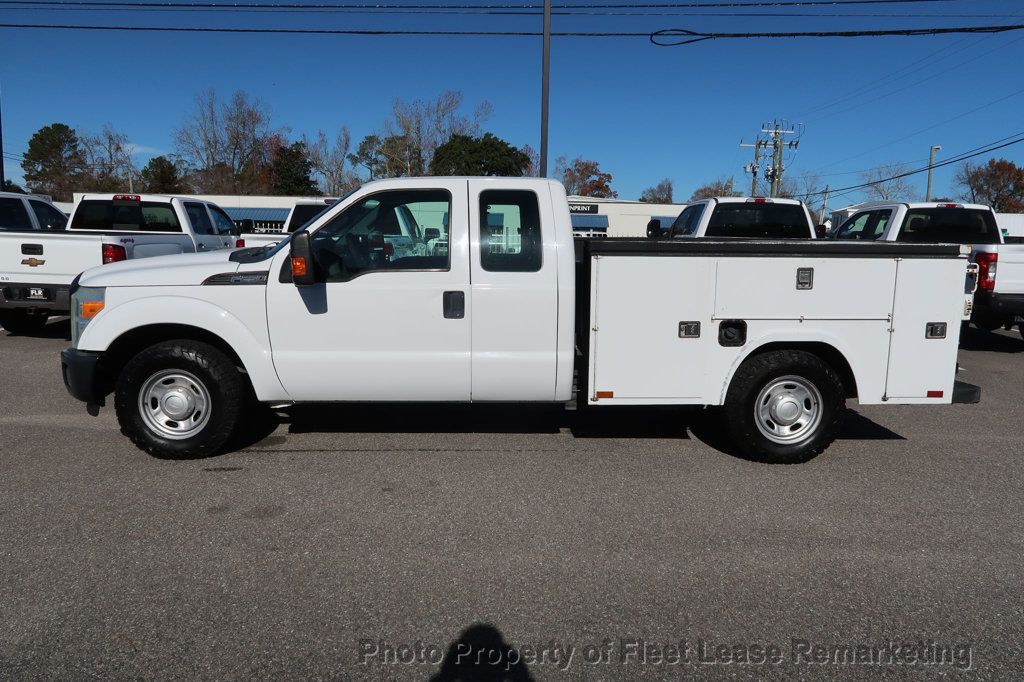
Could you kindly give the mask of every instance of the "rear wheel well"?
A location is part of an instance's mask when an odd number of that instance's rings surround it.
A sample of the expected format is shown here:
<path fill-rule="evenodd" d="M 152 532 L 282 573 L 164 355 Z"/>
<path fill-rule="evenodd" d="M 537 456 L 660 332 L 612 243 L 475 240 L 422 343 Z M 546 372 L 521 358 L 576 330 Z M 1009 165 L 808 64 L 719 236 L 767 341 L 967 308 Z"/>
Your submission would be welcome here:
<path fill-rule="evenodd" d="M 843 354 L 833 346 L 823 342 L 772 342 L 759 347 L 746 358 L 744 362 L 758 355 L 769 352 L 781 350 L 801 350 L 815 355 L 832 367 L 841 380 L 846 398 L 858 398 L 855 376 L 851 367 Z"/>
<path fill-rule="evenodd" d="M 127 363 L 142 350 L 158 343 L 176 340 L 200 341 L 212 346 L 225 354 L 238 369 L 245 373 L 244 365 L 231 345 L 217 335 L 205 329 L 188 325 L 174 324 L 156 324 L 136 328 L 126 332 L 113 341 L 103 354 L 101 362 L 98 368 L 104 395 L 112 392 L 118 377 Z"/>

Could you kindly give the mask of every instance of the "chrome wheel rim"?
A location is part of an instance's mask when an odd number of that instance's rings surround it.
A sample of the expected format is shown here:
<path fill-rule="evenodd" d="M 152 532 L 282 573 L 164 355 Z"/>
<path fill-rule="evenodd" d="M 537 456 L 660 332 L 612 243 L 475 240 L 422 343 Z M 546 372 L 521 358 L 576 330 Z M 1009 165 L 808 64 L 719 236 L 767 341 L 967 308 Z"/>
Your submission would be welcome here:
<path fill-rule="evenodd" d="M 138 408 L 145 424 L 150 430 L 163 437 L 175 440 L 183 440 L 195 435 L 203 429 L 209 421 L 212 401 L 208 389 L 195 375 L 183 370 L 172 369 L 158 372 L 149 377 L 144 384 L 139 394 Z"/>
<path fill-rule="evenodd" d="M 754 418 L 760 433 L 775 444 L 789 445 L 799 443 L 812 436 L 817 429 L 822 419 L 822 403 L 821 394 L 813 383 L 801 377 L 795 376 L 785 376 L 773 380 L 761 390 L 754 405 Z"/>

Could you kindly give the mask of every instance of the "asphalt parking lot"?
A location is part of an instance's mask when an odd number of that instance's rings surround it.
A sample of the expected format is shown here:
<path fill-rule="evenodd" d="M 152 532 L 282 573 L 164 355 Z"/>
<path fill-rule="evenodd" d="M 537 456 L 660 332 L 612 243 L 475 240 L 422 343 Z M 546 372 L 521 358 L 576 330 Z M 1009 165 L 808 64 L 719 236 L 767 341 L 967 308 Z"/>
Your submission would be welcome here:
<path fill-rule="evenodd" d="M 960 354 L 961 378 L 984 388 L 981 405 L 934 408 L 855 406 L 839 442 L 809 464 L 778 468 L 742 460 L 716 449 L 716 432 L 701 413 L 624 413 L 586 420 L 557 410 L 379 408 L 299 410 L 266 427 L 266 437 L 242 450 L 200 461 L 163 461 L 136 450 L 120 434 L 110 407 L 93 418 L 65 393 L 58 372 L 67 323 L 56 322 L 43 339 L 0 335 L 0 585 L 0 678 L 166 677 L 315 677 L 349 679 L 674 679 L 684 675 L 754 677 L 974 676 L 1007 679 L 1023 675 L 1024 596 L 1021 426 L 1024 422 L 1024 342 L 1017 333 L 971 334 Z M 845 647 L 872 660 L 845 661 Z"/>

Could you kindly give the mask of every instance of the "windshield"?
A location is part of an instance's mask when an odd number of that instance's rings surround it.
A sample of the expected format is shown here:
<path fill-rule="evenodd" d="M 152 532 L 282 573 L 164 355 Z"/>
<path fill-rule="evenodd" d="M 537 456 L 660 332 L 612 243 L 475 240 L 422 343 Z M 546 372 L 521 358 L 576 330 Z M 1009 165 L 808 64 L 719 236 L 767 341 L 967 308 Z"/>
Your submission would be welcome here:
<path fill-rule="evenodd" d="M 908 212 L 896 241 L 922 243 L 987 244 L 999 244 L 1001 240 L 996 222 L 992 213 L 983 209 L 943 208 L 933 208 L 913 209 Z"/>
<path fill-rule="evenodd" d="M 811 239 L 811 229 L 802 204 L 788 204 L 743 202 L 744 203 L 721 203 L 715 208 L 704 236 L 715 237 L 735 237 L 769 239 Z"/>

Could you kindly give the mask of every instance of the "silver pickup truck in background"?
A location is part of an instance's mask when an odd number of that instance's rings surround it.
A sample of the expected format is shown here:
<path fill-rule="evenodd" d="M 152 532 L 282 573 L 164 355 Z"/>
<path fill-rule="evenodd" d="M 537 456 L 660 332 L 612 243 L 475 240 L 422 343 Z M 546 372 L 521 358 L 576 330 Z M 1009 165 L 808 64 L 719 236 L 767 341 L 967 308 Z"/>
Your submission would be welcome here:
<path fill-rule="evenodd" d="M 34 231 L 41 230 L 61 230 L 65 229 L 68 217 L 54 206 L 48 197 L 6 192 L 0 192 L 0 232 Z"/>
<path fill-rule="evenodd" d="M 844 209 L 853 214 L 834 230 L 831 237 L 842 240 L 868 240 L 924 244 L 943 243 L 970 245 L 972 249 L 971 261 L 978 266 L 977 290 L 974 296 L 970 320 L 977 328 L 989 331 L 1002 327 L 1017 326 L 1023 336 L 1024 308 L 1024 244 L 1007 244 L 998 228 L 995 214 L 989 206 L 938 202 L 903 203 L 893 202 L 869 202 Z"/>
<path fill-rule="evenodd" d="M 23 231 L 0 230 L 0 326 L 13 333 L 31 333 L 41 329 L 50 315 L 65 314 L 69 311 L 69 288 L 75 277 L 85 270 L 99 265 L 136 258 L 213 250 L 234 247 L 233 223 L 224 211 L 212 203 L 191 198 L 152 195 L 90 194 L 84 196 L 74 209 L 65 229 L 40 229 L 37 225 Z M 31 197 L 25 197 L 36 217 L 42 210 Z"/>

